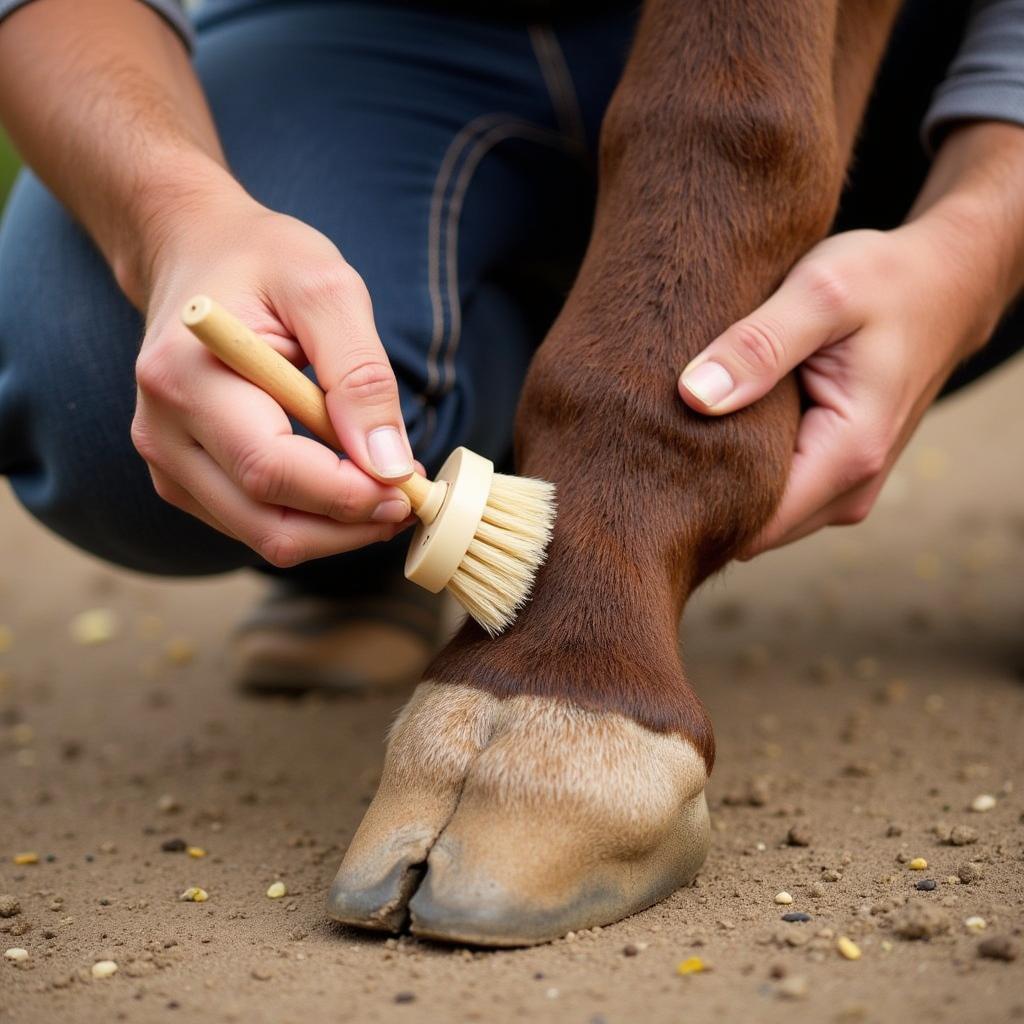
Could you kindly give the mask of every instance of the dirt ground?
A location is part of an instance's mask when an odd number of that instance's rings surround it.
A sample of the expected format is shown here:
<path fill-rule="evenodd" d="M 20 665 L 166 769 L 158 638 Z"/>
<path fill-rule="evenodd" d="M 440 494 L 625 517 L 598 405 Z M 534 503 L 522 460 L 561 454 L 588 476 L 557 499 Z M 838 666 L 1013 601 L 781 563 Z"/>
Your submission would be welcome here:
<path fill-rule="evenodd" d="M 112 571 L 42 532 L 3 494 L 0 507 L 0 891 L 17 899 L 21 912 L 1 901 L 0 948 L 24 947 L 26 962 L 0 961 L 0 1022 L 132 1022 L 551 1021 L 586 1023 L 708 1021 L 1024 1021 L 1024 961 L 981 956 L 982 941 L 1012 957 L 1024 924 L 1024 360 L 933 413 L 897 469 L 872 520 L 734 568 L 692 603 L 682 631 L 687 665 L 715 720 L 720 755 L 709 792 L 715 831 L 713 849 L 696 885 L 626 922 L 530 950 L 483 952 L 364 935 L 327 922 L 322 909 L 324 891 L 372 793 L 381 764 L 384 732 L 402 698 L 251 700 L 233 694 L 223 677 L 222 638 L 259 590 L 252 578 L 167 583 Z M 160 849 L 172 838 L 204 849 L 205 858 Z M 115 976 L 95 981 L 90 968 L 104 958 L 119 964 Z M 848 961 L 836 949 L 839 937 L 852 939 L 863 955 Z M 209 892 L 206 903 L 178 900 L 190 885 Z M 109 609 L 77 623 L 90 645 L 71 635 L 77 614 Z M 705 970 L 681 976 L 677 965 L 694 956 Z M 274 901 L 264 894 L 279 879 L 289 894 Z M 969 809 L 983 793 L 995 798 L 988 812 Z M 786 924 L 785 911 L 805 911 L 811 921 Z M 782 889 L 793 895 L 791 907 L 774 902 Z M 37 864 L 15 864 L 23 853 L 37 853 Z M 984 918 L 980 933 L 964 922 Z"/>

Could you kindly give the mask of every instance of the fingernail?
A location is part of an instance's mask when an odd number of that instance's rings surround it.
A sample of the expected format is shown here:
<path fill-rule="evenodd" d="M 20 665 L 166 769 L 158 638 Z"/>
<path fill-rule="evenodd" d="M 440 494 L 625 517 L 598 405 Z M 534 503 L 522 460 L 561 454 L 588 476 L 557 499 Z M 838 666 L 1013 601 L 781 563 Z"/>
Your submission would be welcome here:
<path fill-rule="evenodd" d="M 383 427 L 371 431 L 367 436 L 367 446 L 370 460 L 376 473 L 385 478 L 399 478 L 409 475 L 413 470 L 413 460 L 407 444 L 397 429 L 393 427 Z"/>
<path fill-rule="evenodd" d="M 371 520 L 375 522 L 396 524 L 404 521 L 409 516 L 410 508 L 408 501 L 396 499 L 389 499 L 380 503 L 371 515 Z"/>
<path fill-rule="evenodd" d="M 713 407 L 729 396 L 735 387 L 734 382 L 728 371 L 719 362 L 707 361 L 683 373 L 681 383 L 706 406 Z"/>

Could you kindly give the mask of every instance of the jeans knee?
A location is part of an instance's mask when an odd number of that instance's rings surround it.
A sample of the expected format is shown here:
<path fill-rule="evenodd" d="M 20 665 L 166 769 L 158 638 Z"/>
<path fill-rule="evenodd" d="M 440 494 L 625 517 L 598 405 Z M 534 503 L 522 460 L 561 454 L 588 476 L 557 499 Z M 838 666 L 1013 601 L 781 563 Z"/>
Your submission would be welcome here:
<path fill-rule="evenodd" d="M 129 434 L 135 401 L 134 363 L 142 330 L 141 318 L 118 292 L 99 255 L 51 197 L 30 179 L 16 191 L 0 239 L 0 475 L 7 475 L 17 498 L 36 519 L 71 543 L 103 559 L 140 571 L 163 574 L 208 574 L 235 568 L 257 561 L 249 550 L 161 501 L 154 491 L 145 465 L 134 449 Z"/>
<path fill-rule="evenodd" d="M 20 503 L 44 526 L 82 550 L 104 560 L 132 570 L 159 575 L 207 575 L 233 570 L 258 561 L 256 555 L 243 546 L 161 500 L 153 489 L 146 467 L 126 439 L 112 444 L 109 433 L 97 439 L 87 420 L 77 419 L 73 427 L 47 425 L 45 437 L 32 447 L 31 457 L 9 473 L 11 486 Z M 43 409 L 29 407 L 29 412 L 42 417 Z"/>

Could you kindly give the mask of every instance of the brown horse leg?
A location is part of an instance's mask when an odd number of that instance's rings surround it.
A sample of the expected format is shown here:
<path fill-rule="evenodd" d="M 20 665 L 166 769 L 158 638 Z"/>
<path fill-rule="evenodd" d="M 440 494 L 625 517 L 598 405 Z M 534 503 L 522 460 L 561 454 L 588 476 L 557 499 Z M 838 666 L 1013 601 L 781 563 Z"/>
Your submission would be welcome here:
<path fill-rule="evenodd" d="M 854 131 L 894 4 L 860 1 L 843 10 L 819 0 L 648 0 L 629 63 L 602 127 L 600 194 L 591 244 L 567 304 L 532 365 L 517 417 L 519 470 L 557 482 L 560 506 L 554 541 L 531 602 L 510 631 L 493 641 L 469 623 L 440 655 L 394 727 L 380 789 L 344 859 L 327 903 L 336 919 L 389 930 L 409 922 L 416 934 L 498 945 L 534 942 L 620 918 L 649 905 L 691 880 L 706 855 L 710 834 L 704 788 L 714 752 L 710 722 L 682 672 L 676 632 L 685 599 L 701 581 L 735 555 L 771 515 L 784 485 L 798 414 L 796 388 L 789 379 L 752 408 L 723 419 L 699 419 L 675 396 L 675 375 L 713 336 L 757 305 L 830 224 Z M 750 358 L 763 358 L 762 338 L 750 338 Z"/>

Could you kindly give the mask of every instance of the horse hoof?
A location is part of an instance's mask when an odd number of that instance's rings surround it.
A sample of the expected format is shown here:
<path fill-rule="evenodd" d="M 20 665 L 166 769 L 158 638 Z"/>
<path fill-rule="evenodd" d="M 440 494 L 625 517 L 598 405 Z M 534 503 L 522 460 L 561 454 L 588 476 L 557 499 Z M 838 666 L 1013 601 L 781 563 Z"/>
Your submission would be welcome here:
<path fill-rule="evenodd" d="M 400 716 L 391 735 L 380 787 L 339 869 L 328 898 L 328 915 L 344 923 L 450 941 L 493 946 L 527 945 L 550 940 L 575 930 L 611 923 L 654 904 L 693 879 L 708 852 L 709 823 L 704 791 L 707 776 L 702 756 L 681 736 L 653 732 L 616 713 L 584 710 L 562 701 L 527 695 L 501 700 L 473 687 L 423 683 Z"/>

